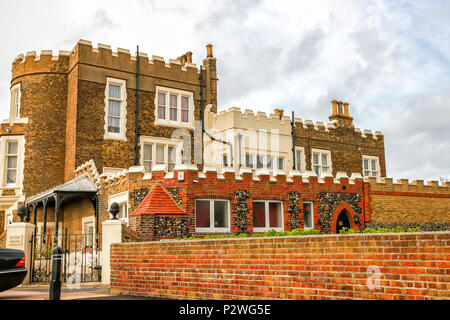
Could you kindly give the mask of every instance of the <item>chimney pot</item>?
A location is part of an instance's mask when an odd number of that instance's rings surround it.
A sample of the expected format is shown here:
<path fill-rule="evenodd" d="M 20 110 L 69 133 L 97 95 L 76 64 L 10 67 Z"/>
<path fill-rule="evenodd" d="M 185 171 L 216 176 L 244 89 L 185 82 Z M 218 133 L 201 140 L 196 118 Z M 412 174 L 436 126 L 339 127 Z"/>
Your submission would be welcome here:
<path fill-rule="evenodd" d="M 274 109 L 275 116 L 276 114 L 279 118 L 280 120 L 283 116 L 284 110 L 276 108 L 277 109 Z"/>
<path fill-rule="evenodd" d="M 339 101 L 337 102 L 338 106 L 338 114 L 342 114 L 341 115 L 343 114 L 343 110 L 342 106 L 343 102 L 341 101 Z"/>
<path fill-rule="evenodd" d="M 338 101 L 335 100 L 331 101 L 332 105 L 332 115 L 336 115 L 337 113 L 337 102 Z"/>
<path fill-rule="evenodd" d="M 349 103 L 347 102 L 345 103 L 344 104 L 344 115 L 346 116 L 350 116 L 349 113 Z"/>
<path fill-rule="evenodd" d="M 208 44 L 206 45 L 207 51 L 207 57 L 213 57 L 213 53 L 212 48 L 213 47 L 212 44 Z"/>
<path fill-rule="evenodd" d="M 186 56 L 187 60 L 188 63 L 192 63 L 192 53 L 193 52 L 190 51 L 186 52 Z"/>

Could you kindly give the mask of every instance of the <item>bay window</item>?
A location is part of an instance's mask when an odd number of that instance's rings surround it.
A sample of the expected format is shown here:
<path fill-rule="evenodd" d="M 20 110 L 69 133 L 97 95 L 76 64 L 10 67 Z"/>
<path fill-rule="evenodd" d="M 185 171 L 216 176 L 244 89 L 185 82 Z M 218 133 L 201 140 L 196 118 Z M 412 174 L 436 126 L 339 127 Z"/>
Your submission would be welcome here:
<path fill-rule="evenodd" d="M 156 165 L 164 165 L 166 169 L 165 172 L 173 172 L 179 158 L 179 150 L 181 150 L 181 146 L 180 141 L 166 138 L 159 138 L 155 137 L 141 136 L 141 164 L 144 168 L 145 172 L 147 173 L 151 172 L 153 167 Z"/>

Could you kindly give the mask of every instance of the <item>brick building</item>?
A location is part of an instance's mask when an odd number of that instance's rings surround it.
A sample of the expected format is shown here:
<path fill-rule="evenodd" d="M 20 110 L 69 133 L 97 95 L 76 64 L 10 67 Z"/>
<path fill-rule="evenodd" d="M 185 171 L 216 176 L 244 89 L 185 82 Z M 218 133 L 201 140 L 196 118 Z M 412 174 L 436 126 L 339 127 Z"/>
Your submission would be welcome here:
<path fill-rule="evenodd" d="M 171 237 L 188 234 L 260 232 L 270 229 L 286 230 L 297 227 L 316 228 L 326 233 L 337 232 L 341 226 L 361 228 L 367 225 L 407 225 L 420 224 L 431 229 L 448 228 L 450 207 L 450 190 L 446 184 L 403 181 L 397 185 L 387 178 L 383 133 L 359 129 L 354 126 L 349 104 L 334 100 L 330 105 L 331 114 L 327 123 L 283 115 L 283 110 L 276 109 L 272 115 L 234 108 L 217 112 L 217 72 L 211 44 L 207 46 L 206 55 L 201 67 L 192 63 L 192 52 L 187 52 L 167 62 L 161 57 L 138 53 L 132 56 L 128 50 L 119 48 L 114 53 L 109 46 L 100 44 L 96 48 L 88 41 L 80 40 L 72 51 L 61 51 L 54 57 L 51 51 L 31 52 L 17 57 L 12 64 L 10 117 L 2 122 L 0 137 L 1 180 L 0 185 L 0 224 L 2 231 L 13 218 L 18 207 L 23 204 L 29 207 L 29 220 L 35 222 L 40 233 L 53 229 L 82 233 L 101 232 L 101 222 L 110 218 L 109 208 L 112 202 L 119 203 L 119 216 L 130 233 L 145 239 Z"/>

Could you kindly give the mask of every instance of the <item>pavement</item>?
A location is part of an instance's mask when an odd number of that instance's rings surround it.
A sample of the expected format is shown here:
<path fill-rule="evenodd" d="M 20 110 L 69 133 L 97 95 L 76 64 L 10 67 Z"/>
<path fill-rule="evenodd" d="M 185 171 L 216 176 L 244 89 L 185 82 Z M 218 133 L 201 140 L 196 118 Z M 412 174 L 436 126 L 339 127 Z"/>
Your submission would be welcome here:
<path fill-rule="evenodd" d="M 71 288 L 64 284 L 62 284 L 61 293 L 61 300 L 155 300 L 155 298 L 140 297 L 119 295 L 110 294 L 109 287 L 101 284 L 102 283 L 82 283 L 79 288 Z M 50 283 L 44 284 L 33 284 L 23 285 L 1 292 L 0 293 L 0 300 L 49 300 L 49 293 Z"/>

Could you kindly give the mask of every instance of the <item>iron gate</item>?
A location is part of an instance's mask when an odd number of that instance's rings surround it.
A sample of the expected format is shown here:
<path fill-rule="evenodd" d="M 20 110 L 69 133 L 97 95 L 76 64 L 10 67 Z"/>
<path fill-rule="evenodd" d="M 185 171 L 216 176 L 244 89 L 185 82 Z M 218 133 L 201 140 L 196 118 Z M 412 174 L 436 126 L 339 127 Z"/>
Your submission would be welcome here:
<path fill-rule="evenodd" d="M 99 233 L 97 240 L 94 234 L 68 234 L 67 228 L 63 235 L 58 236 L 58 242 L 63 251 L 61 275 L 61 281 L 73 283 L 82 282 L 94 282 L 101 281 L 101 236 Z M 31 254 L 32 260 L 30 276 L 30 282 L 50 282 L 52 269 L 52 253 L 55 246 L 54 235 L 50 234 L 32 234 Z"/>

